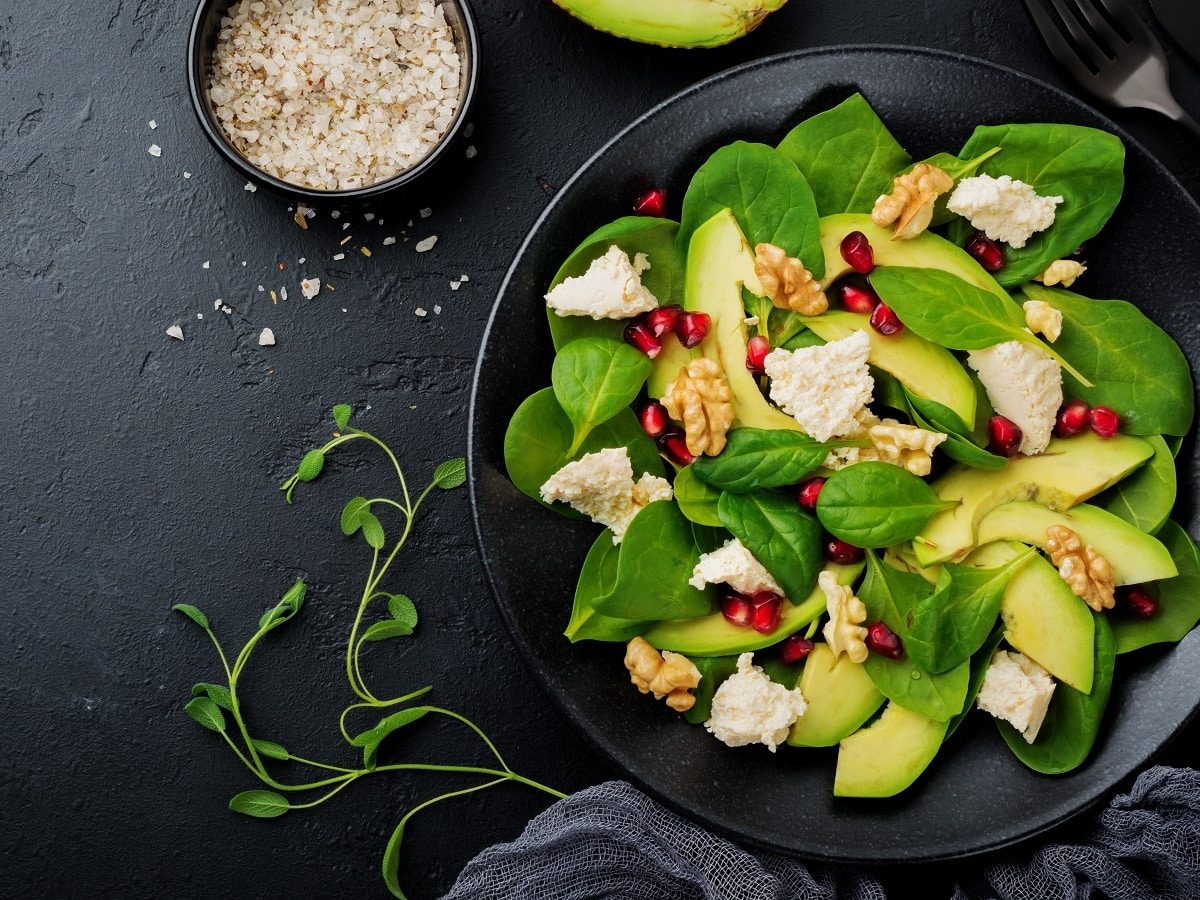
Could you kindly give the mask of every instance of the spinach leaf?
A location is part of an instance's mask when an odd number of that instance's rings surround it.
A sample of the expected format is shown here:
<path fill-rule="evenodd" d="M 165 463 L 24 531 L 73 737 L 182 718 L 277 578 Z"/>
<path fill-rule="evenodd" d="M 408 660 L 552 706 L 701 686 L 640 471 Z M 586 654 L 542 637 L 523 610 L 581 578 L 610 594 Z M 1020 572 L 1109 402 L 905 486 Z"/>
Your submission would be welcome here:
<path fill-rule="evenodd" d="M 910 164 L 911 158 L 860 93 L 855 93 L 837 106 L 808 118 L 790 131 L 778 145 L 779 153 L 794 162 L 812 187 L 818 211 L 822 216 L 848 212 L 869 213 L 878 195 L 889 192 L 895 174 Z"/>
<path fill-rule="evenodd" d="M 972 432 L 955 412 L 937 401 L 927 399 L 905 391 L 908 404 L 908 411 L 913 423 L 919 427 L 947 434 L 947 439 L 939 448 L 951 459 L 971 467 L 992 470 L 1004 469 L 1009 462 L 1006 458 L 991 453 L 978 445 Z"/>
<path fill-rule="evenodd" d="M 939 153 L 920 161 L 941 169 L 956 183 L 961 179 L 975 174 L 981 165 L 1001 150 L 999 147 L 994 147 L 971 159 L 962 159 L 949 153 Z M 946 208 L 951 191 L 937 197 L 931 227 L 945 225 L 957 217 Z M 910 166 L 905 172 L 912 171 Z"/>
<path fill-rule="evenodd" d="M 1147 533 L 1155 535 L 1167 520 L 1176 500 L 1177 482 L 1175 460 L 1167 443 L 1160 434 L 1148 438 L 1155 451 L 1151 460 L 1093 502 Z"/>
<path fill-rule="evenodd" d="M 740 493 L 795 484 L 822 464 L 831 449 L 844 443 L 821 443 L 800 432 L 753 428 L 738 428 L 729 432 L 727 447 L 716 457 L 700 457 L 691 467 L 698 479 L 718 489 Z"/>
<path fill-rule="evenodd" d="M 1023 249 L 1006 248 L 1006 264 L 995 276 L 1004 287 L 1019 285 L 1041 273 L 1051 262 L 1068 255 L 1101 230 L 1117 206 L 1124 188 L 1124 146 L 1116 136 L 1095 129 L 1062 124 L 1016 124 L 977 127 L 959 154 L 963 159 L 972 157 L 998 146 L 1002 151 L 982 164 L 982 172 L 996 177 L 1006 175 L 1029 184 L 1040 196 L 1063 196 L 1064 202 L 1057 207 L 1054 224 L 1047 230 L 1033 236 Z M 960 246 L 972 229 L 964 220 L 952 226 L 951 237 Z"/>
<path fill-rule="evenodd" d="M 685 719 L 692 724 L 700 724 L 711 717 L 711 706 L 713 697 L 717 688 L 737 670 L 737 655 L 720 657 L 696 657 L 691 659 L 701 674 L 700 684 L 692 691 L 696 701 L 692 708 L 685 713 Z"/>
<path fill-rule="evenodd" d="M 1179 641 L 1200 621 L 1200 555 L 1194 542 L 1185 530 L 1172 520 L 1168 520 L 1157 535 L 1170 552 L 1179 572 L 1175 577 L 1147 585 L 1147 589 L 1160 602 L 1156 616 L 1146 620 L 1137 619 L 1124 615 L 1113 615 L 1112 622 L 1118 653 L 1130 652 L 1152 644 Z"/>
<path fill-rule="evenodd" d="M 1004 630 L 1002 625 L 995 628 L 983 645 L 973 656 L 970 663 L 970 674 L 966 699 L 963 710 L 951 719 L 945 740 L 949 740 L 972 710 L 992 658 L 1004 635 Z"/>
<path fill-rule="evenodd" d="M 556 400 L 574 427 L 574 438 L 567 454 L 574 454 L 594 428 L 633 403 L 654 366 L 648 357 L 627 343 L 603 338 L 582 338 L 571 342 L 559 350 L 552 365 L 552 384 Z"/>
<path fill-rule="evenodd" d="M 791 256 L 800 258 L 816 279 L 824 275 L 824 257 L 820 242 L 819 216 L 810 186 L 792 161 L 767 145 L 737 141 L 718 150 L 696 171 L 685 196 L 677 245 L 681 256 L 686 257 L 688 245 L 696 229 L 722 210 L 729 207 L 751 246 L 764 242 L 779 246 Z"/>
<path fill-rule="evenodd" d="M 717 510 L 717 505 L 721 492 L 702 481 L 695 475 L 694 464 L 680 469 L 675 478 L 673 486 L 675 499 L 686 518 L 700 526 L 721 527 L 721 523 Z"/>
<path fill-rule="evenodd" d="M 1086 385 L 1064 378 L 1064 392 L 1071 397 L 1112 407 L 1121 416 L 1123 432 L 1144 436 L 1157 434 L 1182 435 L 1189 431 L 1194 417 L 1194 388 L 1188 362 L 1178 344 L 1131 303 L 1117 300 L 1094 300 L 1072 292 L 1029 283 L 1022 290 L 1028 299 L 1046 301 L 1063 313 L 1063 332 L 1054 347 L 1094 384 Z"/>
<path fill-rule="evenodd" d="M 946 721 L 962 711 L 968 686 L 969 666 L 965 663 L 943 674 L 935 675 L 921 669 L 907 653 L 897 661 L 872 652 L 867 658 L 864 667 L 879 691 L 899 706 L 937 721 Z M 868 621 L 882 620 L 906 642 L 909 636 L 907 625 L 909 615 L 918 603 L 932 595 L 934 588 L 919 575 L 898 570 L 882 563 L 875 553 L 867 551 L 867 574 L 857 594 L 868 609 Z"/>
<path fill-rule="evenodd" d="M 883 462 L 868 461 L 854 464 L 834 473 L 822 487 L 817 506 L 817 515 L 822 525 L 833 535 L 858 547 L 884 548 L 910 540 L 918 534 L 936 513 L 955 506 L 957 502 L 941 500 L 923 480 L 898 466 Z"/>
<path fill-rule="evenodd" d="M 697 617 L 709 613 L 713 607 L 714 594 L 713 590 L 697 590 L 688 583 L 700 555 L 694 541 L 691 525 L 672 501 L 658 501 L 648 505 L 635 516 L 624 536 L 618 557 L 616 581 L 610 594 L 594 599 L 593 608 L 601 615 L 619 619 L 656 621 Z"/>
<path fill-rule="evenodd" d="M 798 603 L 811 594 L 822 563 L 821 542 L 821 528 L 815 519 L 803 511 L 793 499 L 782 494 L 766 491 L 748 494 L 723 493 L 718 504 L 718 513 L 722 523 L 776 579 L 787 597 Z"/>
<path fill-rule="evenodd" d="M 597 600 L 610 594 L 616 585 L 620 547 L 614 544 L 611 536 L 606 530 L 598 536 L 585 559 L 576 588 L 571 616 L 564 634 L 573 643 L 584 640 L 625 642 L 645 631 L 649 623 L 608 617 L 597 612 L 594 607 Z"/>
<path fill-rule="evenodd" d="M 1043 774 L 1060 774 L 1073 770 L 1086 760 L 1096 740 L 1111 690 L 1116 650 L 1113 632 L 1105 615 L 1092 613 L 1095 620 L 1095 674 L 1091 694 L 1086 694 L 1060 681 L 1057 685 L 1044 722 L 1035 741 L 1031 744 L 1007 722 L 996 720 L 1000 733 L 1014 754 L 1028 767 Z"/>
<path fill-rule="evenodd" d="M 967 660 L 981 647 L 996 624 L 1005 591 L 1014 574 L 1031 559 L 1036 551 L 1028 550 L 1002 566 L 991 568 L 980 568 L 950 563 L 942 567 L 935 592 L 931 597 L 916 604 L 909 615 L 909 637 L 906 648 L 918 665 L 935 674 L 946 672 Z"/>
<path fill-rule="evenodd" d="M 632 258 L 638 253 L 644 253 L 652 266 L 642 276 L 642 284 L 664 305 L 682 303 L 684 261 L 677 248 L 678 224 L 672 220 L 648 217 L 629 216 L 620 218 L 595 230 L 568 256 L 551 281 L 548 292 L 568 278 L 583 275 L 593 261 L 603 255 L 614 245 L 618 246 Z M 547 306 L 546 310 L 555 349 L 559 349 L 578 337 L 596 336 L 620 339 L 626 322 L 619 320 L 594 320 L 586 316 L 560 316 Z"/>
<path fill-rule="evenodd" d="M 505 435 L 504 452 L 508 474 L 514 485 L 528 496 L 568 517 L 581 518 L 579 514 L 564 504 L 547 505 L 541 500 L 540 489 L 547 479 L 567 463 L 589 453 L 608 447 L 627 447 L 636 478 L 645 472 L 661 476 L 664 472 L 656 444 L 645 434 L 632 410 L 623 410 L 611 419 L 594 428 L 574 455 L 569 452 L 574 439 L 574 430 L 566 414 L 559 405 L 551 388 L 546 388 L 528 397 L 515 412 Z"/>
<path fill-rule="evenodd" d="M 892 266 L 875 269 L 871 278 L 872 285 L 883 300 L 913 332 L 926 339 L 953 350 L 978 350 L 1012 340 L 1034 344 L 1055 359 L 1081 382 L 1091 386 L 1091 382 L 1077 372 L 1057 350 L 1027 331 L 1023 309 L 1009 298 L 978 288 L 955 275 L 941 270 Z"/>

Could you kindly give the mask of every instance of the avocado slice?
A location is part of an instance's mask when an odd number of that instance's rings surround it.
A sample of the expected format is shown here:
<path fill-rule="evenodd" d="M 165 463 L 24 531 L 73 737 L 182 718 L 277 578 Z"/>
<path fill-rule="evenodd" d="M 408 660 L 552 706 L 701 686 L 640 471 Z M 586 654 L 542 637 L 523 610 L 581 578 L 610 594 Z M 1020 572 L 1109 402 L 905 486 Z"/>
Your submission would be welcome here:
<path fill-rule="evenodd" d="M 1037 555 L 1018 570 L 1007 586 L 1001 606 L 1005 640 L 1014 648 L 1039 664 L 1057 679 L 1084 693 L 1091 692 L 1094 674 L 1094 619 L 1086 604 L 1072 592 L 1051 563 Z M 967 564 L 990 568 L 1002 565 L 1026 550 L 1023 544 L 1007 541 L 1001 541 L 981 546 L 966 559 Z"/>
<path fill-rule="evenodd" d="M 1084 542 L 1092 546 L 1110 562 L 1118 585 L 1138 584 L 1175 577 L 1178 570 L 1167 548 L 1158 540 L 1103 509 L 1087 504 L 1080 504 L 1065 512 L 1059 512 L 1029 501 L 1015 501 L 999 506 L 980 520 L 977 535 L 978 544 L 1001 540 L 1015 540 L 1045 549 L 1046 529 L 1054 525 L 1064 525 L 1078 533 Z"/>
<path fill-rule="evenodd" d="M 891 374 L 913 394 L 943 404 L 960 417 L 968 430 L 973 429 L 976 415 L 976 392 L 972 381 L 964 368 L 950 351 L 924 339 L 907 329 L 895 335 L 886 336 L 870 327 L 866 315 L 831 309 L 822 315 L 804 318 L 806 326 L 824 341 L 831 342 L 844 338 L 856 331 L 865 331 L 871 342 L 869 361 L 871 365 Z"/>
<path fill-rule="evenodd" d="M 958 505 L 935 515 L 913 542 L 914 555 L 921 566 L 961 559 L 978 544 L 977 531 L 979 522 L 997 506 L 1015 500 L 1030 500 L 1058 510 L 1068 509 L 1113 485 L 1151 457 L 1154 449 L 1146 440 L 1125 434 L 1103 439 L 1091 432 L 1066 439 L 1053 438 L 1042 455 L 1014 458 L 1005 469 L 985 470 L 956 465 L 931 485 L 941 500 L 958 501 Z"/>
<path fill-rule="evenodd" d="M 855 732 L 879 709 L 885 699 L 861 664 L 855 663 L 845 656 L 836 657 L 826 643 L 817 643 L 805 661 L 799 685 L 807 704 L 806 712 L 795 722 L 787 742 L 790 746 L 824 747 L 834 745 Z"/>
<path fill-rule="evenodd" d="M 769 634 L 763 634 L 751 628 L 730 623 L 720 611 L 694 618 L 660 621 L 642 634 L 643 638 L 656 648 L 670 650 L 692 656 L 706 657 L 732 655 L 758 650 L 776 643 L 815 621 L 826 609 L 826 597 L 817 586 L 808 597 L 799 604 L 784 601 L 779 627 Z M 826 567 L 837 574 L 839 583 L 849 585 L 862 573 L 864 563 L 857 563 L 845 566 L 832 564 Z"/>
<path fill-rule="evenodd" d="M 891 701 L 877 721 L 840 741 L 833 793 L 838 797 L 880 798 L 894 796 L 909 787 L 931 763 L 940 747 L 950 722 L 938 722 L 903 708 Z"/>
<path fill-rule="evenodd" d="M 658 0 L 648 3 L 643 0 L 553 0 L 557 5 L 597 30 L 635 41 L 669 47 L 695 48 L 720 46 L 741 37 L 754 29 L 771 13 L 783 6 L 786 0 Z"/>

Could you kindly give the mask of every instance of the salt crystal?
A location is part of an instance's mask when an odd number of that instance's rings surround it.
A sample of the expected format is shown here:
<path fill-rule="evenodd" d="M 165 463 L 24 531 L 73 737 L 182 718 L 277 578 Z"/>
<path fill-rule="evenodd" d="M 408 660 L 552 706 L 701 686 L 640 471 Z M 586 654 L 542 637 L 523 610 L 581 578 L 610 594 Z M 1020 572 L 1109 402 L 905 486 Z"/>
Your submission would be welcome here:
<path fill-rule="evenodd" d="M 415 246 L 416 252 L 421 253 L 426 252 L 433 248 L 439 238 L 435 235 L 432 235 L 417 242 Z"/>
<path fill-rule="evenodd" d="M 321 287 L 321 283 L 319 278 L 314 278 L 310 279 L 303 279 L 300 284 L 303 296 L 307 299 L 314 299 L 318 294 Z"/>
<path fill-rule="evenodd" d="M 460 280 L 464 283 L 469 282 L 470 280 L 469 276 L 466 274 L 462 274 Z"/>
<path fill-rule="evenodd" d="M 466 159 L 474 159 L 477 155 L 477 148 L 473 145 L 469 145 L 466 149 L 465 154 Z"/>
<path fill-rule="evenodd" d="M 184 341 L 184 334 L 180 325 L 171 325 L 166 330 L 166 334 L 173 339 L 180 341 Z"/>
<path fill-rule="evenodd" d="M 386 236 L 382 242 L 384 246 L 390 246 L 396 244 L 396 238 L 393 236 Z"/>
<path fill-rule="evenodd" d="M 427 311 L 423 308 L 418 307 L 414 311 L 415 315 L 419 317 L 424 317 L 427 315 Z"/>
<path fill-rule="evenodd" d="M 152 156 L 157 158 L 162 156 L 162 151 L 160 146 L 156 144 L 151 144 L 148 149 L 148 153 Z"/>
<path fill-rule="evenodd" d="M 341 214 L 339 210 L 332 210 L 330 214 L 331 218 L 336 219 L 340 218 Z"/>
<path fill-rule="evenodd" d="M 269 328 L 264 327 L 258 338 L 258 342 L 259 346 L 274 346 L 276 342 L 273 331 Z"/>
<path fill-rule="evenodd" d="M 217 298 L 214 302 L 214 310 L 220 310 L 224 301 L 220 298 Z"/>
<path fill-rule="evenodd" d="M 301 257 L 297 260 L 299 264 L 303 264 L 307 261 L 305 257 Z"/>
<path fill-rule="evenodd" d="M 332 258 L 339 261 L 345 259 L 345 253 L 341 252 L 334 254 Z"/>
<path fill-rule="evenodd" d="M 248 181 L 244 186 L 243 190 L 252 193 L 256 192 L 258 188 L 252 183 Z"/>
<path fill-rule="evenodd" d="M 184 179 L 191 179 L 193 174 L 187 171 L 184 171 L 183 174 Z"/>
<path fill-rule="evenodd" d="M 372 222 L 375 218 L 375 214 L 370 212 L 366 212 L 368 213 L 364 213 L 364 220 L 367 222 Z"/>
<path fill-rule="evenodd" d="M 449 283 L 450 289 L 453 291 L 457 291 L 461 286 L 461 282 L 457 280 L 451 280 Z"/>
<path fill-rule="evenodd" d="M 152 130 L 157 128 L 157 124 L 156 120 L 152 119 L 148 122 L 148 127 Z"/>
<path fill-rule="evenodd" d="M 423 208 L 419 210 L 419 214 L 421 218 L 427 218 L 431 216 L 432 212 L 432 208 Z"/>
<path fill-rule="evenodd" d="M 440 315 L 442 311 L 442 307 L 439 305 L 434 305 L 433 309 L 435 314 Z"/>
<path fill-rule="evenodd" d="M 198 312 L 197 314 L 196 312 L 196 317 L 198 320 L 202 320 L 204 318 L 204 314 L 200 312 Z"/>
<path fill-rule="evenodd" d="M 206 270 L 210 268 L 210 261 L 205 260 L 201 265 L 203 267 L 201 268 Z"/>

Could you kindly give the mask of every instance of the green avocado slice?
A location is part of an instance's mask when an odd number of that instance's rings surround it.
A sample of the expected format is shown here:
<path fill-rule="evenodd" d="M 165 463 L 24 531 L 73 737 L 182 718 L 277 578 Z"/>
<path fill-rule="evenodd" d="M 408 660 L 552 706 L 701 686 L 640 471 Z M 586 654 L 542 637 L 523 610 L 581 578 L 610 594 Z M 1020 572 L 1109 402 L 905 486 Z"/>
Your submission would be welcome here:
<path fill-rule="evenodd" d="M 720 46 L 743 36 L 755 28 L 771 13 L 783 6 L 787 0 L 642 0 L 553 0 L 557 5 L 597 30 L 635 41 L 669 47 L 695 48 Z"/>
<path fill-rule="evenodd" d="M 799 686 L 807 704 L 807 709 L 794 725 L 787 741 L 790 746 L 824 747 L 834 745 L 855 732 L 879 709 L 885 699 L 861 664 L 853 662 L 847 656 L 836 657 L 826 643 L 817 643 L 805 661 Z"/>
<path fill-rule="evenodd" d="M 833 793 L 838 797 L 884 798 L 896 795 L 912 785 L 935 758 L 949 726 L 949 721 L 938 722 L 903 708 L 892 702 L 875 722 L 840 741 Z"/>

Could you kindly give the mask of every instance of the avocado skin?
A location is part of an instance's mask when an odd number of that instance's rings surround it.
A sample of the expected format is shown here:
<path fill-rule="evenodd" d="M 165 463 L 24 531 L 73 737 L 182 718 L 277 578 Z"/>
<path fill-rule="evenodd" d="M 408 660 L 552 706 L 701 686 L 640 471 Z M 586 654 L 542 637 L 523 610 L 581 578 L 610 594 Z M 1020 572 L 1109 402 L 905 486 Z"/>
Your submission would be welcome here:
<path fill-rule="evenodd" d="M 721 46 L 745 35 L 760 25 L 768 15 L 783 6 L 787 0 L 641 0 L 554 0 L 556 5 L 595 29 L 637 42 L 676 48 L 701 48 Z"/>
<path fill-rule="evenodd" d="M 833 791 L 835 797 L 885 798 L 898 794 L 913 784 L 935 758 L 950 722 L 937 722 L 890 702 L 876 721 L 841 741 L 839 751 Z"/>

